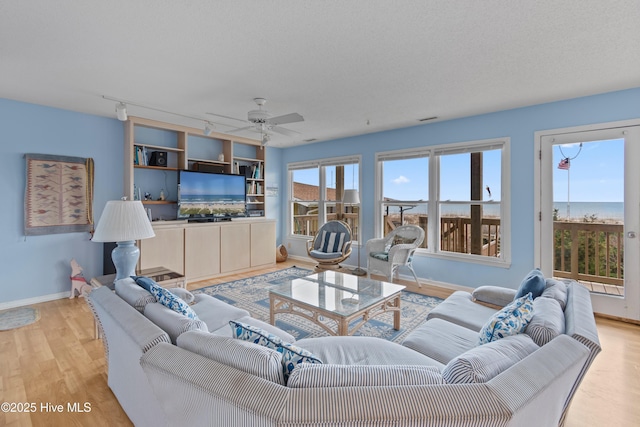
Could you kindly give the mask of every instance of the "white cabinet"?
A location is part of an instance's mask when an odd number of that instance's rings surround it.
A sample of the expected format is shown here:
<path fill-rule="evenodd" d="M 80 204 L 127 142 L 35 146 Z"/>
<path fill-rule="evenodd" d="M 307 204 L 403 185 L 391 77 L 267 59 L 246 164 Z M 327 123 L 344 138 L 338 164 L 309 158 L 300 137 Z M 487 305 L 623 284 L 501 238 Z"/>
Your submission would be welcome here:
<path fill-rule="evenodd" d="M 251 241 L 250 245 L 251 259 L 251 266 L 253 267 L 275 263 L 276 249 L 275 245 L 276 225 L 274 222 L 263 222 L 259 223 L 251 223 Z"/>
<path fill-rule="evenodd" d="M 252 268 L 275 264 L 275 234 L 276 224 L 274 220 L 248 219 L 239 221 L 201 224 L 181 222 L 167 222 L 152 224 L 156 237 L 139 241 L 140 255 L 139 269 L 165 267 L 186 276 L 189 282 L 206 279 L 233 272 L 247 271 Z"/>
<path fill-rule="evenodd" d="M 248 268 L 251 266 L 250 253 L 250 228 L 251 224 L 247 223 L 233 224 L 221 226 L 221 272 L 224 273 Z"/>
<path fill-rule="evenodd" d="M 185 274 L 190 280 L 194 280 L 214 276 L 220 274 L 220 226 L 215 225 L 192 226 L 185 228 Z"/>
<path fill-rule="evenodd" d="M 168 269 L 184 275 L 184 228 L 171 228 L 161 229 L 153 228 L 156 236 L 152 238 L 139 241 L 140 256 L 139 265 L 140 270 L 157 267 L 164 267 Z"/>

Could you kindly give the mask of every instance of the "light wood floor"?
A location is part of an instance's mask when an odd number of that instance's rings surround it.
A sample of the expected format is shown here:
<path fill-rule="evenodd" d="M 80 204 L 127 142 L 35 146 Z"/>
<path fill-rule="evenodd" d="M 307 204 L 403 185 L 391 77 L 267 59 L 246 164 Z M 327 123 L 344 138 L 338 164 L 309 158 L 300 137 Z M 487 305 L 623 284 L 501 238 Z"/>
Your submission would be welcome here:
<path fill-rule="evenodd" d="M 9 331 L 0 331 L 0 402 L 12 402 L 16 404 L 35 403 L 36 411 L 32 413 L 0 413 L 0 426 L 132 426 L 108 387 L 103 347 L 100 340 L 95 340 L 92 315 L 83 299 L 63 299 L 35 305 L 40 310 L 41 318 L 35 324 Z M 575 397 L 566 423 L 566 427 L 601 426 L 640 426 L 640 327 L 608 319 L 596 318 L 603 351 L 595 360 Z M 313 267 L 297 261 L 290 260 L 267 269 L 190 284 L 191 289 L 273 271 L 289 266 Z M 451 292 L 441 288 L 423 286 L 422 292 L 445 298 Z M 82 409 L 86 401 L 90 406 L 90 412 L 69 412 L 68 404 L 78 403 Z M 402 282 L 411 290 L 417 290 L 411 282 Z M 63 405 L 63 412 L 53 412 L 53 407 Z M 45 409 L 49 403 L 49 413 Z"/>

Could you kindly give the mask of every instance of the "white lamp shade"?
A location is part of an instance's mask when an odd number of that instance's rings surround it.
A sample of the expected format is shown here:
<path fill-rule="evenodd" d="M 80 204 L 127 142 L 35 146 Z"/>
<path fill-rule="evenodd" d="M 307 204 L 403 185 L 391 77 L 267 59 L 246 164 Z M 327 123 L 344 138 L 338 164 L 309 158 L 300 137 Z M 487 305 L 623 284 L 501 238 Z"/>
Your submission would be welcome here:
<path fill-rule="evenodd" d="M 135 201 L 117 200 L 115 201 L 108 201 L 97 226 L 92 240 L 96 242 L 117 242 L 130 241 L 150 238 L 156 236 L 141 201 Z"/>
<path fill-rule="evenodd" d="M 346 204 L 359 204 L 360 202 L 359 194 L 358 190 L 352 189 L 345 189 L 343 197 L 342 202 Z"/>

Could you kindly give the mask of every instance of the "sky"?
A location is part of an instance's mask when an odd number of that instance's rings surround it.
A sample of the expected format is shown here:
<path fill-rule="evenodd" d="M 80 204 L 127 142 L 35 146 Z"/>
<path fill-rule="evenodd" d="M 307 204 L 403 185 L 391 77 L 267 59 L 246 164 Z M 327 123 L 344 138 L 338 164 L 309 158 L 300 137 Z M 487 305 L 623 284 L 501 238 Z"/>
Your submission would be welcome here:
<path fill-rule="evenodd" d="M 553 171 L 554 202 L 566 202 L 568 197 L 570 202 L 622 202 L 624 190 L 624 139 L 610 140 L 584 142 L 581 150 L 578 144 L 557 145 L 553 146 Z M 563 157 L 568 157 L 570 161 L 570 167 L 569 171 L 556 168 Z"/>
<path fill-rule="evenodd" d="M 568 195 L 571 202 L 623 202 L 623 164 L 624 141 L 620 139 L 602 141 L 584 142 L 581 151 L 579 144 L 555 145 L 553 149 L 553 172 L 554 202 L 566 202 Z M 428 158 L 420 158 L 398 161 L 386 161 L 384 165 L 384 197 L 400 200 L 428 200 Z M 469 153 L 441 156 L 441 183 L 440 194 L 441 200 L 464 201 L 470 199 L 470 178 Z M 501 201 L 500 162 L 500 150 L 484 151 L 483 162 L 483 200 Z M 345 165 L 345 188 L 358 188 L 358 165 Z M 295 171 L 295 181 L 314 185 L 318 185 L 318 171 L 314 170 Z M 570 158 L 570 172 L 557 168 L 559 161 L 565 157 Z M 327 181 L 335 188 L 333 172 L 328 172 Z M 355 179 L 351 178 L 355 171 Z M 567 184 L 569 178 L 569 190 Z"/>

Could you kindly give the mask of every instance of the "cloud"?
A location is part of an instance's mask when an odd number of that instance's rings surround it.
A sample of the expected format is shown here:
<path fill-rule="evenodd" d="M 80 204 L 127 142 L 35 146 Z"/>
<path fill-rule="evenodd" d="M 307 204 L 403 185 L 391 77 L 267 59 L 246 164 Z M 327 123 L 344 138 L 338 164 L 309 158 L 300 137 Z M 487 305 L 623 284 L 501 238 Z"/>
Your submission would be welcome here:
<path fill-rule="evenodd" d="M 402 184 L 410 182 L 410 180 L 404 176 L 403 177 L 402 175 L 397 178 L 392 180 L 393 183 L 396 184 Z"/>

